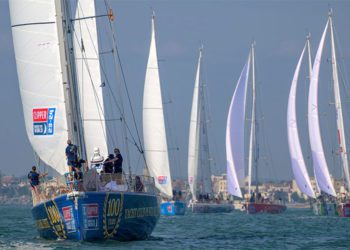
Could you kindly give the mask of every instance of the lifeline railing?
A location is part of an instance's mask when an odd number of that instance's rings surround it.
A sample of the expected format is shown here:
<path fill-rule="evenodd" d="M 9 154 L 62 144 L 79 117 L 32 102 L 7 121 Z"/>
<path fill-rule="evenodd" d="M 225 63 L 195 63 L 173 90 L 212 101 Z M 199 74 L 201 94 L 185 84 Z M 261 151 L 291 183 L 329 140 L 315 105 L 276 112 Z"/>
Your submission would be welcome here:
<path fill-rule="evenodd" d="M 48 200 L 52 200 L 57 197 L 74 191 L 91 192 L 101 192 L 105 191 L 110 192 L 140 192 L 154 194 L 159 194 L 159 191 L 156 189 L 153 177 L 141 175 L 133 175 L 124 173 L 116 174 L 103 173 L 99 174 L 95 171 L 90 171 L 83 173 L 83 174 L 81 179 L 76 179 L 73 172 L 67 172 L 64 176 L 60 176 L 44 182 L 39 185 L 32 188 L 32 192 L 33 206 L 40 203 Z"/>

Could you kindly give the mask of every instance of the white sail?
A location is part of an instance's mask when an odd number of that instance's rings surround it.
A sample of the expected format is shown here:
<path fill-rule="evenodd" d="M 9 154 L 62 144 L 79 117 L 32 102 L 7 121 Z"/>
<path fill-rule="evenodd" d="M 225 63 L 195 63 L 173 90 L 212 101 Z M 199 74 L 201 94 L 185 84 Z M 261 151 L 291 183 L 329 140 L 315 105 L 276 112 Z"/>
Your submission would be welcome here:
<path fill-rule="evenodd" d="M 144 150 L 147 164 L 150 175 L 155 178 L 156 187 L 166 196 L 171 197 L 172 195 L 172 187 L 169 164 L 167 144 L 164 119 L 162 98 L 160 84 L 158 63 L 155 38 L 154 15 L 152 18 L 152 29 L 150 49 L 145 79 L 143 102 L 143 126 Z"/>
<path fill-rule="evenodd" d="M 336 196 L 336 194 L 333 186 L 331 180 L 324 153 L 321 137 L 319 122 L 318 109 L 318 82 L 320 65 L 321 61 L 325 38 L 329 22 L 327 22 L 318 48 L 313 67 L 313 69 L 309 91 L 308 104 L 308 120 L 310 143 L 312 152 L 313 164 L 318 185 L 321 191 L 325 192 L 333 196 Z"/>
<path fill-rule="evenodd" d="M 66 114 L 59 50 L 56 19 L 55 2 L 51 1 L 27 0 L 11 0 L 9 3 L 14 45 L 18 75 L 20 92 L 22 101 L 26 129 L 28 137 L 34 150 L 41 160 L 53 168 L 59 173 L 62 174 L 67 171 L 65 152 L 66 142 L 68 138 Z"/>
<path fill-rule="evenodd" d="M 291 158 L 292 167 L 296 182 L 300 190 L 304 193 L 310 197 L 315 198 L 315 194 L 313 190 L 304 160 L 300 144 L 297 124 L 296 111 L 296 94 L 298 79 L 302 60 L 305 51 L 305 47 L 304 47 L 297 65 L 292 82 L 289 97 L 288 103 L 287 122 L 288 140 L 289 146 L 289 150 Z"/>
<path fill-rule="evenodd" d="M 201 66 L 202 54 L 202 50 L 200 50 L 197 70 L 193 95 L 192 104 L 191 116 L 189 134 L 188 158 L 188 180 L 193 199 L 193 200 L 197 200 L 197 176 L 198 172 L 199 154 L 198 146 L 199 144 L 199 133 L 200 123 L 198 119 L 198 114 L 200 111 L 198 104 L 200 88 L 199 87 L 200 76 Z"/>
<path fill-rule="evenodd" d="M 334 89 L 335 103 L 337 122 L 339 150 L 339 153 L 341 157 L 343 169 L 344 174 L 348 191 L 350 191 L 350 182 L 349 169 L 347 151 L 346 141 L 345 136 L 343 116 L 342 105 L 340 93 L 338 73 L 335 46 L 332 17 L 330 12 L 329 22 L 331 34 L 331 41 L 332 63 L 332 67 L 333 85 Z"/>
<path fill-rule="evenodd" d="M 249 73 L 250 65 L 250 55 L 242 71 L 234 92 L 231 102 L 228 114 L 226 130 L 226 148 L 227 170 L 227 178 L 228 192 L 233 195 L 242 198 L 242 194 L 240 186 L 244 185 L 245 170 L 244 147 L 244 138 L 245 116 L 245 112 L 246 96 Z"/>
<path fill-rule="evenodd" d="M 73 36 L 78 89 L 79 93 L 81 118 L 82 120 L 86 150 L 88 161 L 92 158 L 95 146 L 99 148 L 102 155 L 107 156 L 108 152 L 106 134 L 103 94 L 103 85 L 101 79 L 98 40 L 96 24 L 96 18 L 85 18 L 96 16 L 95 9 L 95 0 L 79 0 L 77 1 L 74 25 L 74 32 Z"/>

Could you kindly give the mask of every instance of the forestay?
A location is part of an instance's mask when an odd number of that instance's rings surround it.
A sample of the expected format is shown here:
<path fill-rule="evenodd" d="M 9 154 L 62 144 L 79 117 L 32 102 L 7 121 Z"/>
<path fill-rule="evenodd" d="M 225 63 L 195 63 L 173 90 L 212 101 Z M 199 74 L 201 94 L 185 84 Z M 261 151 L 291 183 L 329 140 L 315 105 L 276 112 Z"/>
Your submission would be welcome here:
<path fill-rule="evenodd" d="M 164 196 L 172 197 L 172 187 L 169 164 L 167 144 L 164 119 L 162 97 L 161 92 L 159 72 L 155 38 L 154 15 L 152 18 L 152 29 L 150 49 L 146 72 L 144 89 L 143 104 L 143 126 L 144 146 L 144 150 L 147 164 L 150 175 L 155 178 L 155 182 L 156 186 Z"/>
<path fill-rule="evenodd" d="M 34 150 L 41 160 L 61 174 L 67 171 L 66 166 L 66 160 L 64 150 L 68 136 L 65 104 L 59 50 L 56 19 L 55 2 L 51 1 L 27 0 L 11 0 L 9 3 L 14 45 L 20 90 L 23 108 L 25 124 L 28 137 Z"/>

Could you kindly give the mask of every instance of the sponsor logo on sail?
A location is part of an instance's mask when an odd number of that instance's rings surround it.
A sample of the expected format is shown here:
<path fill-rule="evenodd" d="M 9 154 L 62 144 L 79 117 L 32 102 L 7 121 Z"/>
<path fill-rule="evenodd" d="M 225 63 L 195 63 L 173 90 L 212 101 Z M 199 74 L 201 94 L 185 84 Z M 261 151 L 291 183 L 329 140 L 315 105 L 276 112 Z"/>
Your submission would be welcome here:
<path fill-rule="evenodd" d="M 35 136 L 46 135 L 53 135 L 54 133 L 54 126 L 55 114 L 56 108 L 34 108 L 32 112 L 33 120 L 33 132 Z"/>
<path fill-rule="evenodd" d="M 158 183 L 161 184 L 166 184 L 167 182 L 167 176 L 158 176 Z"/>

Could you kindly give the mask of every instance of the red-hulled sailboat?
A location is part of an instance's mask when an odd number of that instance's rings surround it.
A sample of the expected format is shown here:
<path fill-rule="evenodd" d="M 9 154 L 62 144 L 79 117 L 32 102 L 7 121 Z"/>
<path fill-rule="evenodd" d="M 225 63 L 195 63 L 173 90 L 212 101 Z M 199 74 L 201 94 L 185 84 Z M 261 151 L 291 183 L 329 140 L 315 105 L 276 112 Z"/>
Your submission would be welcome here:
<path fill-rule="evenodd" d="M 248 191 L 246 195 L 247 200 L 243 206 L 245 210 L 248 214 L 254 214 L 262 212 L 267 213 L 276 214 L 284 212 L 287 208 L 281 199 L 276 200 L 263 197 L 259 191 L 258 178 L 258 166 L 259 150 L 257 140 L 256 98 L 255 83 L 255 65 L 254 44 L 253 42 L 248 59 L 243 69 L 235 89 L 230 106 L 227 123 L 226 134 L 227 175 L 228 177 L 228 190 L 230 194 L 240 198 L 243 198 L 242 192 L 240 186 L 244 185 L 245 177 L 245 165 L 244 142 L 245 114 L 248 80 L 251 74 L 252 88 L 252 107 L 249 146 L 248 181 Z M 255 171 L 255 191 L 251 193 L 251 185 L 253 164 Z M 250 75 L 250 67 L 252 68 Z"/>

